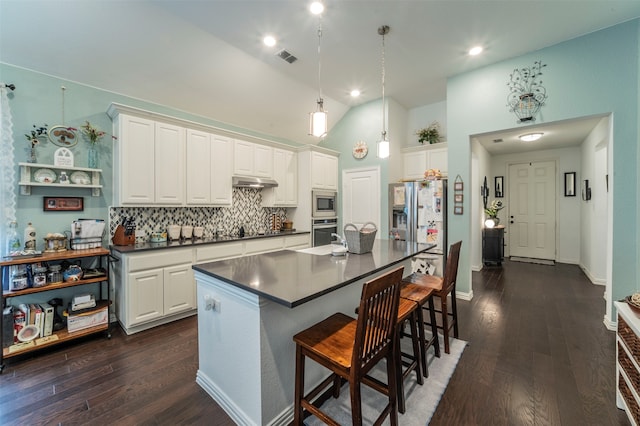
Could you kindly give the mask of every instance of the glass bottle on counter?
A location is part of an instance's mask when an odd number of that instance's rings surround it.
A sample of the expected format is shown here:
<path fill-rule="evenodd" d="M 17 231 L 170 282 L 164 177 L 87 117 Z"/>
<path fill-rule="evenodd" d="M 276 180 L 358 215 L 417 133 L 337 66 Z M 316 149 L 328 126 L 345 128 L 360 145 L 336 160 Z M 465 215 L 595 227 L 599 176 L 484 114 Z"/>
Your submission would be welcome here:
<path fill-rule="evenodd" d="M 12 221 L 9 226 L 7 238 L 8 246 L 8 253 L 19 252 L 21 251 L 21 245 L 20 240 L 18 236 L 17 229 L 17 221 Z"/>

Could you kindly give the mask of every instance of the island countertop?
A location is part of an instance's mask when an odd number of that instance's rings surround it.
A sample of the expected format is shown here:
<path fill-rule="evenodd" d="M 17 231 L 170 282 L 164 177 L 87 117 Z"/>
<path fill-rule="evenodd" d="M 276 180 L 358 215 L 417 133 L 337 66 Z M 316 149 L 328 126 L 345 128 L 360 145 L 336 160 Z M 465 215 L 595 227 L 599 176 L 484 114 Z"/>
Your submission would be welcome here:
<path fill-rule="evenodd" d="M 345 256 L 319 255 L 301 251 L 286 250 L 207 263 L 192 266 L 194 270 L 263 297 L 290 308 L 295 307 L 374 274 L 386 268 L 410 258 L 420 252 L 430 249 L 434 245 L 392 240 L 376 240 L 371 253 L 359 254 L 349 253 Z"/>

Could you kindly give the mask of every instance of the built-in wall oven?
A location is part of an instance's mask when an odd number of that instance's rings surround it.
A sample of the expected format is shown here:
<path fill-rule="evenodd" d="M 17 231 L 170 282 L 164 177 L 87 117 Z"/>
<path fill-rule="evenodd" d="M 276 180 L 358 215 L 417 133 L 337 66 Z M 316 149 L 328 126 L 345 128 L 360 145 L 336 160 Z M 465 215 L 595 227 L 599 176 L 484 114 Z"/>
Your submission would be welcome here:
<path fill-rule="evenodd" d="M 337 192 L 331 191 L 312 191 L 312 216 L 314 219 L 319 218 L 334 218 L 338 216 L 337 207 Z"/>
<path fill-rule="evenodd" d="M 337 224 L 337 217 L 331 217 L 333 218 L 312 219 L 312 243 L 314 247 L 319 246 L 330 244 L 333 241 L 337 239 L 331 235 L 332 233 L 336 234 L 338 233 Z"/>

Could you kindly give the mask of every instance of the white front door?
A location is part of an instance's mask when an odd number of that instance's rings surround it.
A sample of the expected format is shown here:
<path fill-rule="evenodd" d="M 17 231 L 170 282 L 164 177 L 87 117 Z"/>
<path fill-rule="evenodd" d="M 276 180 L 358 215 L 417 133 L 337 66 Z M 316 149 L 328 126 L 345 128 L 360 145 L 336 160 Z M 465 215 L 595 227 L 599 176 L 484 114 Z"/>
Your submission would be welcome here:
<path fill-rule="evenodd" d="M 370 168 L 343 170 L 342 212 L 343 225 L 351 222 L 359 229 L 367 222 L 373 222 L 379 229 L 381 225 L 380 208 L 380 171 L 379 167 L 374 167 Z M 377 237 L 381 234 L 379 231 Z"/>
<path fill-rule="evenodd" d="M 555 206 L 556 194 L 556 169 L 554 161 L 528 163 L 509 165 L 509 229 L 510 239 L 509 243 L 511 256 L 555 260 L 556 220 L 556 210 Z"/>

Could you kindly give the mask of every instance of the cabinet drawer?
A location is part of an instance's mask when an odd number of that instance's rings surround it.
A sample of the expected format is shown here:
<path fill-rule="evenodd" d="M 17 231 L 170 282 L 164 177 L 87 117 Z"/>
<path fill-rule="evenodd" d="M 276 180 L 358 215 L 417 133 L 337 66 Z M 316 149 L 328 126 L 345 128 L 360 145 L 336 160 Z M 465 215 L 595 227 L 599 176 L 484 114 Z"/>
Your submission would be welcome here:
<path fill-rule="evenodd" d="M 191 249 L 177 249 L 175 250 L 159 250 L 145 254 L 131 255 L 128 264 L 128 272 L 164 267 L 178 264 L 191 263 L 193 254 Z"/>
<path fill-rule="evenodd" d="M 245 254 L 249 255 L 252 254 L 278 250 L 283 248 L 283 238 L 277 237 L 272 238 L 268 238 L 249 241 L 245 241 Z"/>
<path fill-rule="evenodd" d="M 284 244 L 284 248 L 299 246 L 308 245 L 309 243 L 309 235 L 305 234 L 306 235 L 297 235 L 289 236 L 285 237 Z"/>
<path fill-rule="evenodd" d="M 236 242 L 232 243 L 214 244 L 197 248 L 195 253 L 196 263 L 202 263 L 216 260 L 241 256 L 243 252 L 243 248 L 244 244 L 241 242 Z"/>

